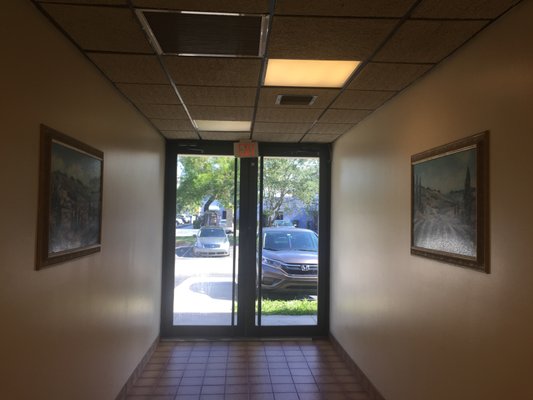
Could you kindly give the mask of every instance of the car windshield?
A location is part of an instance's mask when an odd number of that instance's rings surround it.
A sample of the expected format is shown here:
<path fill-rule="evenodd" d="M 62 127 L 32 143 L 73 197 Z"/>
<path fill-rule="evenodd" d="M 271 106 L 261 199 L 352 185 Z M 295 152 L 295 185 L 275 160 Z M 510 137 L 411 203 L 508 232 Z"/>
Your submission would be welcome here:
<path fill-rule="evenodd" d="M 224 237 L 226 232 L 222 229 L 216 228 L 205 228 L 207 229 L 202 228 L 200 231 L 199 236 L 202 237 Z"/>
<path fill-rule="evenodd" d="M 293 232 L 269 232 L 265 233 L 263 244 L 263 248 L 267 250 L 277 251 L 286 250 L 294 250 L 303 251 L 318 252 L 318 236 L 312 232 L 301 232 L 295 231 Z"/>
<path fill-rule="evenodd" d="M 283 227 L 281 226 L 287 227 L 292 226 L 291 222 L 289 221 L 281 220 L 277 220 L 275 221 L 274 222 L 274 226 L 276 226 Z"/>

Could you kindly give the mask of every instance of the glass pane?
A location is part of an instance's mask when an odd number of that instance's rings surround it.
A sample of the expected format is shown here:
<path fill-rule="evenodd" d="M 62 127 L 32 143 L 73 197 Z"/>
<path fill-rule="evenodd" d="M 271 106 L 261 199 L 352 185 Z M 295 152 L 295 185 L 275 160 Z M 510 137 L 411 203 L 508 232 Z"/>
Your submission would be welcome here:
<path fill-rule="evenodd" d="M 236 315 L 234 311 L 236 295 L 236 252 L 237 248 L 235 222 L 235 188 L 234 184 L 236 164 L 233 156 L 189 156 L 179 155 L 177 163 L 175 274 L 174 299 L 173 308 L 174 316 L 173 321 L 174 325 L 217 325 L 230 326 L 236 324 Z"/>
<path fill-rule="evenodd" d="M 258 298 L 261 302 L 256 302 L 256 323 L 263 326 L 268 325 L 284 326 L 291 325 L 317 325 L 318 285 L 318 251 L 319 179 L 319 158 L 263 157 L 262 215 L 261 219 L 262 233 L 260 242 L 262 246 L 261 261 L 257 263 L 261 274 L 261 284 L 258 288 Z"/>

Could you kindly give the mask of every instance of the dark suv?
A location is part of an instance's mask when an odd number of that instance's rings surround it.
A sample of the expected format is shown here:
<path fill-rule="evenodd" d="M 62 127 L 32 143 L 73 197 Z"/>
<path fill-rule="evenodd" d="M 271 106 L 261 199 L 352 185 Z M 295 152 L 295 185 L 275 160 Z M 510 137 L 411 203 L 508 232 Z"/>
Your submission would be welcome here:
<path fill-rule="evenodd" d="M 289 293 L 313 295 L 317 293 L 318 269 L 318 235 L 311 230 L 296 228 L 263 228 L 262 268 L 262 288 L 263 292 Z"/>

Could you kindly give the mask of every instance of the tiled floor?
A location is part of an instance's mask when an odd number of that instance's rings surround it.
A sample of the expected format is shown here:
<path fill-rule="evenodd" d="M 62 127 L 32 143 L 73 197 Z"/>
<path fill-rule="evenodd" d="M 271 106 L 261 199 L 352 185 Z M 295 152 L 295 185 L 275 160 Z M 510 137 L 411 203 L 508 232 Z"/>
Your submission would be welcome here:
<path fill-rule="evenodd" d="M 127 395 L 127 400 L 281 400 L 370 400 L 353 372 L 337 353 L 329 341 L 298 340 L 300 341 L 208 341 L 202 342 L 164 341 L 160 343 L 138 379 Z"/>

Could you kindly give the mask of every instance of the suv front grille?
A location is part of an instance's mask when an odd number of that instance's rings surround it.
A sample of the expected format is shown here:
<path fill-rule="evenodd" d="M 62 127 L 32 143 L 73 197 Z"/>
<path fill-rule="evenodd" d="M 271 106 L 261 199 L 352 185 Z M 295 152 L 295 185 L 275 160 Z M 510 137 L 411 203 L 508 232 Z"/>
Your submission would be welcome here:
<path fill-rule="evenodd" d="M 305 275 L 316 276 L 318 271 L 318 265 L 316 264 L 283 264 L 282 269 L 287 273 L 293 275 Z"/>

